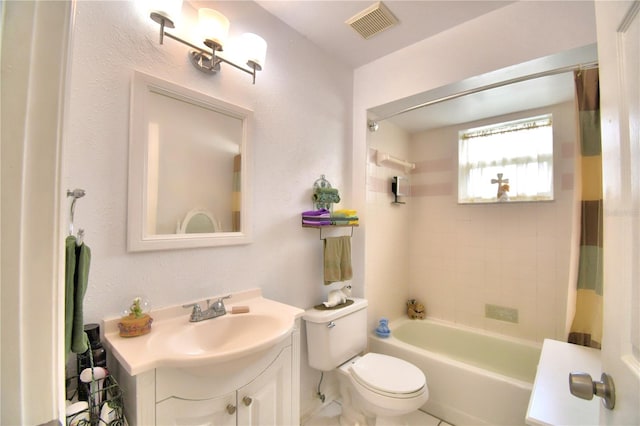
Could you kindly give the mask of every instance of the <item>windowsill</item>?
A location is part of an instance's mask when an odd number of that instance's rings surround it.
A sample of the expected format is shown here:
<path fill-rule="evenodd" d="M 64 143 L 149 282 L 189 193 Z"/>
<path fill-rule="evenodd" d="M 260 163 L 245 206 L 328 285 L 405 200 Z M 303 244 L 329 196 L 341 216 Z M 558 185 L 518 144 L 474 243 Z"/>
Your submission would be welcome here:
<path fill-rule="evenodd" d="M 556 201 L 552 198 L 539 199 L 510 199 L 506 201 L 488 200 L 458 200 L 458 204 L 463 205 L 486 204 L 509 204 L 530 203 L 551 202 Z"/>

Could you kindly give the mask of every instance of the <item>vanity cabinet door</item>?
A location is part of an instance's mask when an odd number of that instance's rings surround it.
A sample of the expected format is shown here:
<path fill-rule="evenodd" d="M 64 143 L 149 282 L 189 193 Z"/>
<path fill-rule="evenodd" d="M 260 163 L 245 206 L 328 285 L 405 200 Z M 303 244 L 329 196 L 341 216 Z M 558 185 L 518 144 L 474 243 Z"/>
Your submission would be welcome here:
<path fill-rule="evenodd" d="M 176 398 L 170 398 L 161 402 L 156 404 L 156 425 L 179 426 L 236 426 L 236 391 L 216 398 L 202 400 L 188 400 Z"/>
<path fill-rule="evenodd" d="M 279 426 L 295 424 L 292 420 L 291 348 L 287 347 L 266 371 L 250 383 L 238 390 L 238 426 Z"/>

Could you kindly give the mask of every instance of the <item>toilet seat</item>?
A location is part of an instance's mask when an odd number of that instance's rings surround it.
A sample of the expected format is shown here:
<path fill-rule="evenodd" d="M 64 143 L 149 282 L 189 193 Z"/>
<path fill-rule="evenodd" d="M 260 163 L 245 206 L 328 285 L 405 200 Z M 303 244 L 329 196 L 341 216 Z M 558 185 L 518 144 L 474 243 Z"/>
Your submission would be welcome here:
<path fill-rule="evenodd" d="M 351 376 L 356 382 L 370 391 L 387 397 L 404 399 L 407 398 L 413 398 L 420 395 L 425 392 L 426 382 L 425 377 L 422 371 L 413 364 L 397 358 L 386 355 L 374 353 L 367 353 L 355 362 L 350 365 L 349 371 Z"/>

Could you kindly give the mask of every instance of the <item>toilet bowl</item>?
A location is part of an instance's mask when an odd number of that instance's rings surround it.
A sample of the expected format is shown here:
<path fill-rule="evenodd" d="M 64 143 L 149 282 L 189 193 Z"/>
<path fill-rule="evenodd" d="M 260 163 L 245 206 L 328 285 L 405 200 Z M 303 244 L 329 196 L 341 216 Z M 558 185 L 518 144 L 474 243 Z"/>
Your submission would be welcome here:
<path fill-rule="evenodd" d="M 329 310 L 308 309 L 304 315 L 306 327 L 309 366 L 322 371 L 337 370 L 342 404 L 341 425 L 379 425 L 384 424 L 401 425 L 406 423 L 402 417 L 418 409 L 427 401 L 429 394 L 424 373 L 411 363 L 391 356 L 374 353 L 362 354 L 367 345 L 367 303 L 365 299 L 351 298 L 351 304 Z"/>
<path fill-rule="evenodd" d="M 402 416 L 417 410 L 428 400 L 429 392 L 423 372 L 415 366 L 403 360 L 390 356 L 374 353 L 368 353 L 349 360 L 338 368 L 343 408 L 342 425 L 365 424 L 379 424 L 383 422 L 398 425 L 404 424 Z"/>

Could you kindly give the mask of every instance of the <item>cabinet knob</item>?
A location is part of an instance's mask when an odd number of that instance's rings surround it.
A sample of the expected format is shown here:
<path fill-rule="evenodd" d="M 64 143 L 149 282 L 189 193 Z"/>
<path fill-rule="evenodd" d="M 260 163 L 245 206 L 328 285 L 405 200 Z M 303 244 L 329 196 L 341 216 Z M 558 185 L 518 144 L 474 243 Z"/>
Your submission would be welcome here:
<path fill-rule="evenodd" d="M 226 411 L 229 413 L 227 414 L 233 415 L 236 411 L 236 407 L 234 405 L 228 404 L 226 408 Z"/>
<path fill-rule="evenodd" d="M 250 397 L 246 396 L 243 399 L 243 404 L 244 402 L 245 406 L 250 406 L 252 403 L 252 399 Z"/>

